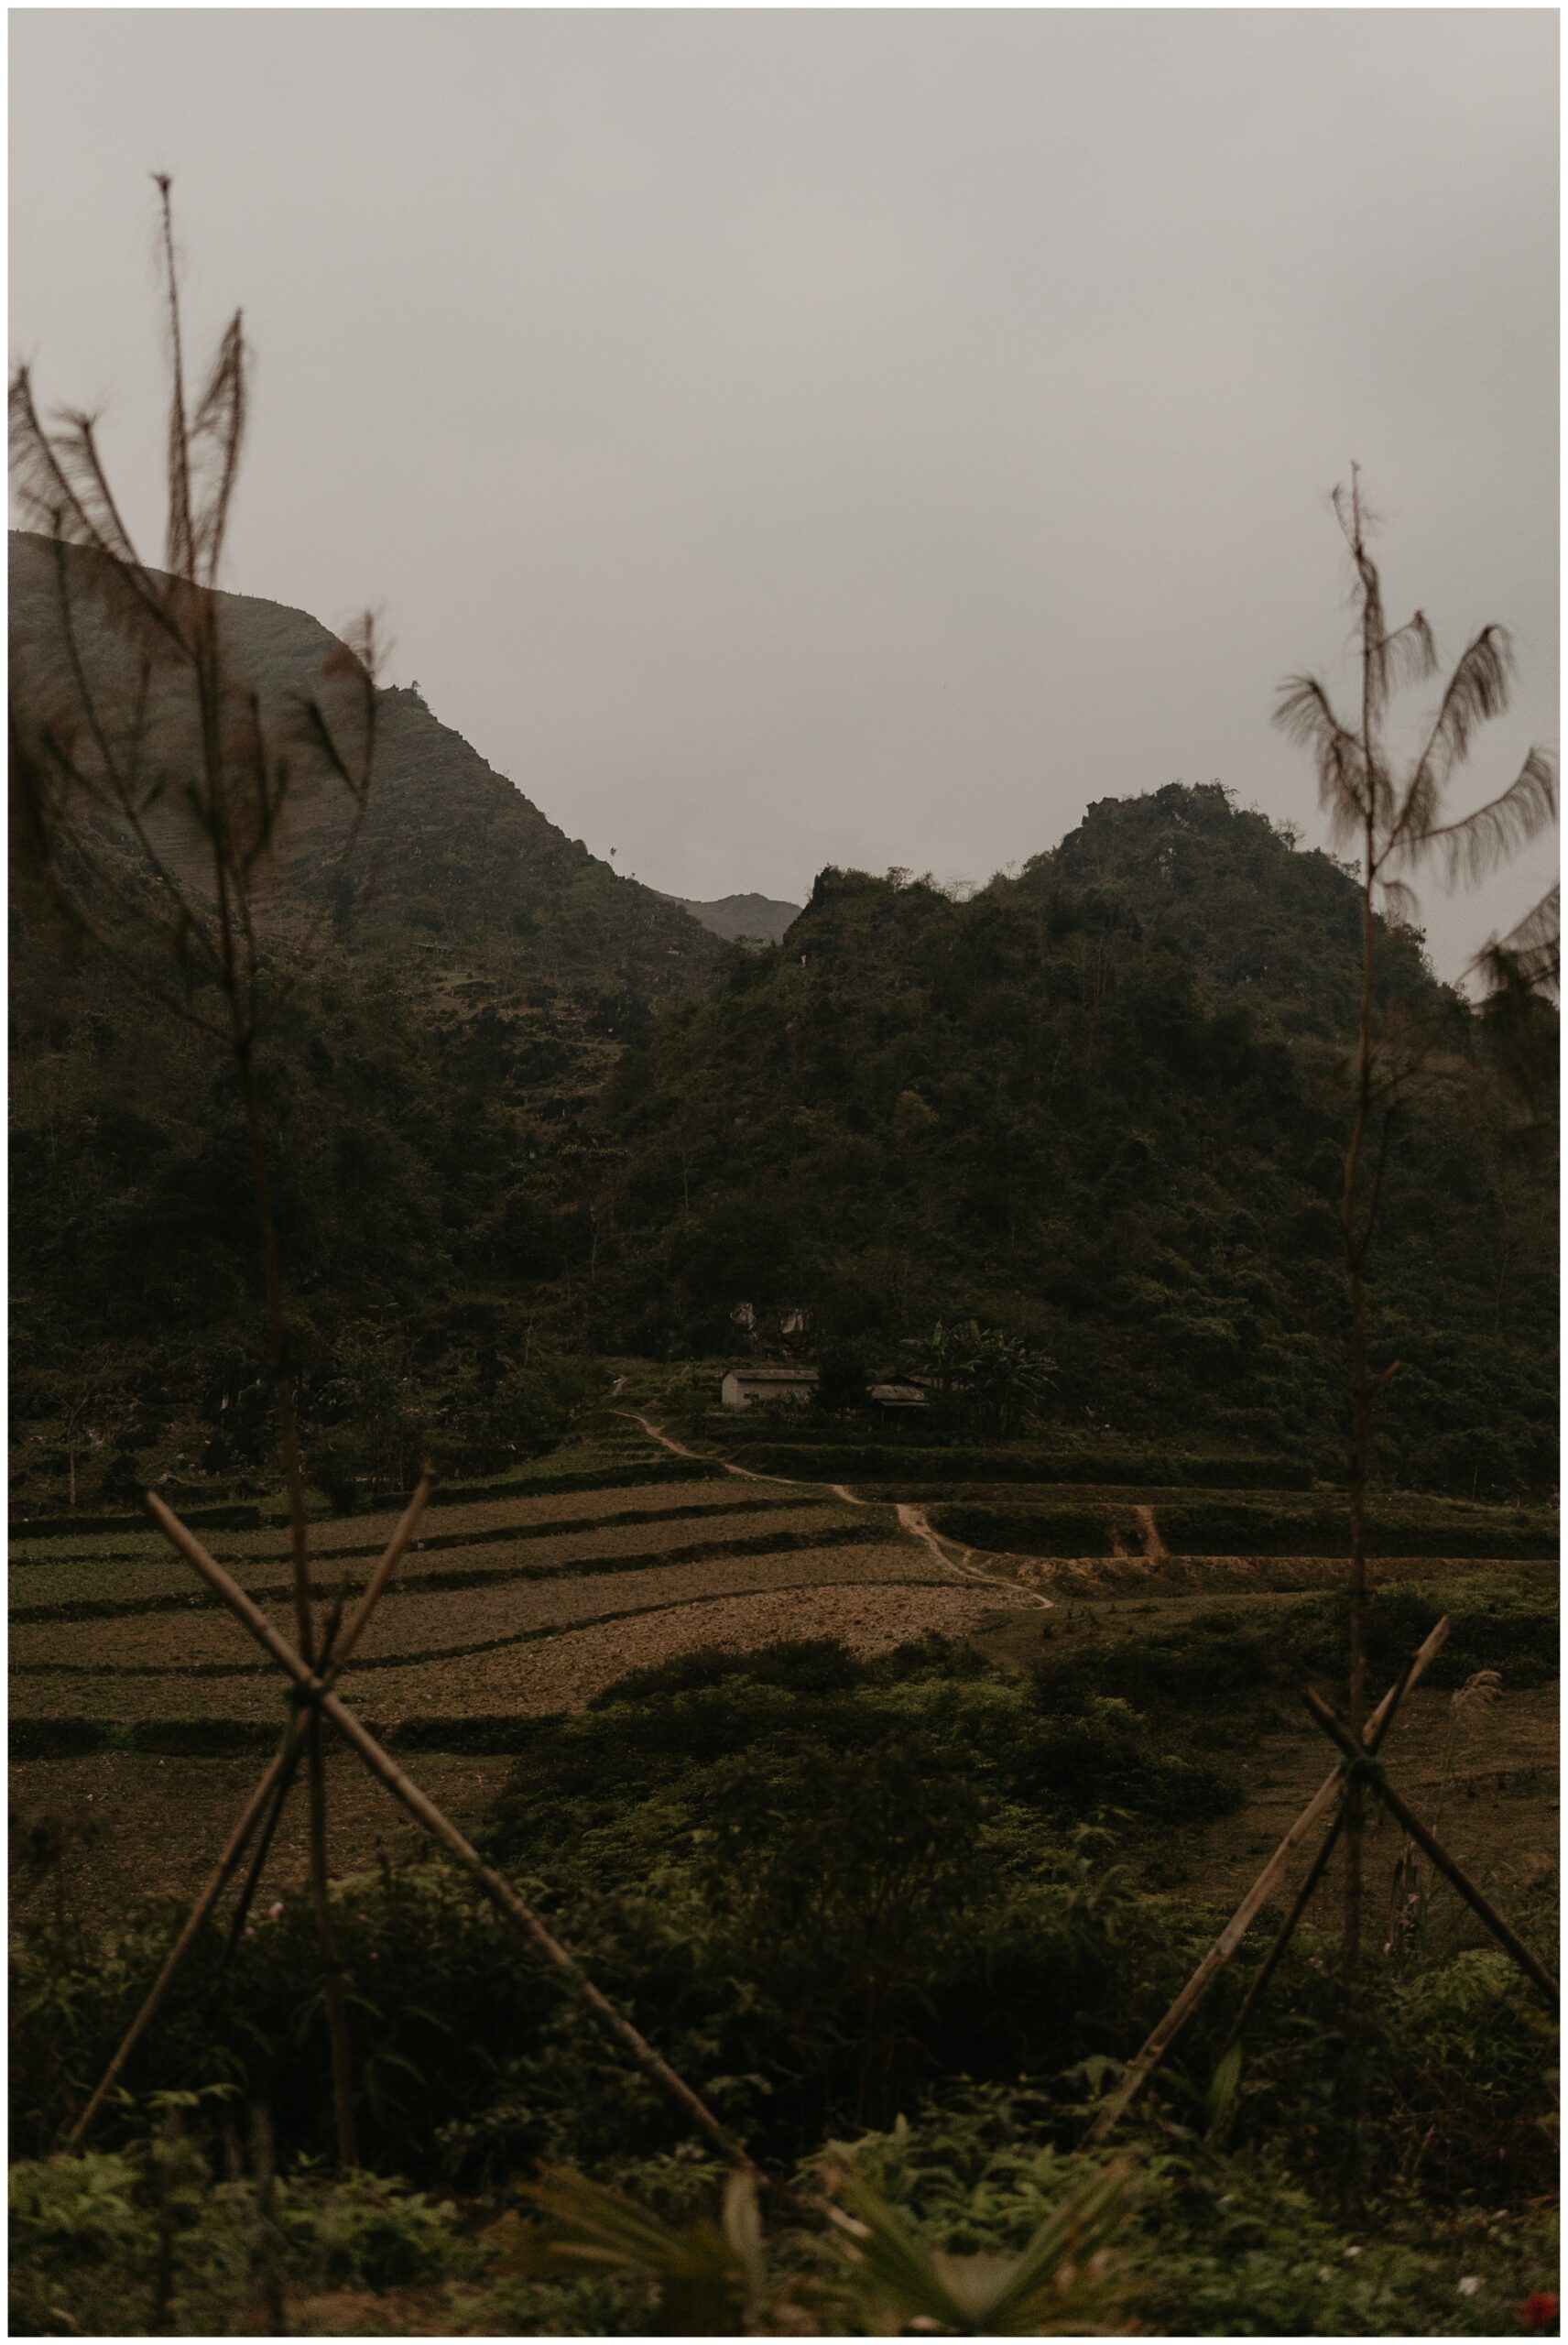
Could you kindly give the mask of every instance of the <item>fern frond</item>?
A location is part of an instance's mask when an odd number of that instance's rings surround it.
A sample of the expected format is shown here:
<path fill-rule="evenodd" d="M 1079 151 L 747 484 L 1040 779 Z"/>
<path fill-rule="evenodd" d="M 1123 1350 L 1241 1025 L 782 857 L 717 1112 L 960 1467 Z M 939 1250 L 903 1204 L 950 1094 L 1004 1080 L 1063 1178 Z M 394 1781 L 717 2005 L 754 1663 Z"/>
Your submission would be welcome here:
<path fill-rule="evenodd" d="M 1500 795 L 1455 823 L 1437 826 L 1410 839 L 1409 853 L 1417 860 L 1434 850 L 1445 864 L 1444 883 L 1452 889 L 1461 878 L 1472 885 L 1551 826 L 1557 813 L 1557 777 L 1554 758 L 1538 747 L 1531 747 L 1515 780 Z"/>
<path fill-rule="evenodd" d="M 1476 728 L 1506 709 L 1513 664 L 1512 640 L 1503 627 L 1489 624 L 1472 640 L 1454 666 L 1416 769 L 1415 782 L 1430 780 L 1439 791 L 1453 768 L 1465 759 Z"/>

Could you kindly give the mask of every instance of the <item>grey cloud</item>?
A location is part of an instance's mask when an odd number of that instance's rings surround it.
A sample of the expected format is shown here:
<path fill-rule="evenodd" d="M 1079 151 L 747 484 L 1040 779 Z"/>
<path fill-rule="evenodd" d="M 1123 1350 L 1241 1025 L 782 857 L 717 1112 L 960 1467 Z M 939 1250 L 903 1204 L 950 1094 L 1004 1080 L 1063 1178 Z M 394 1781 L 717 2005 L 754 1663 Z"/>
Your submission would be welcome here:
<path fill-rule="evenodd" d="M 1314 835 L 1311 774 L 1268 725 L 1276 678 L 1341 652 L 1344 575 L 1323 494 L 1356 455 L 1384 511 L 1390 605 L 1424 604 L 1448 649 L 1494 616 L 1520 638 L 1517 709 L 1483 745 L 1476 791 L 1506 779 L 1532 738 L 1556 739 L 1556 20 L 1548 11 L 428 12 L 56 11 L 12 16 L 13 341 L 61 395 L 112 395 L 112 445 L 152 512 L 158 434 L 146 170 L 175 169 L 197 322 L 243 299 L 258 354 L 255 437 L 229 582 L 341 620 L 367 597 L 386 606 L 406 677 L 567 828 L 672 893 L 800 895 L 826 859 L 975 878 L 1055 842 L 1092 796 L 1214 777 Z M 1427 900 L 1433 953 L 1446 970 L 1541 890 L 1544 850 L 1475 901 Z"/>

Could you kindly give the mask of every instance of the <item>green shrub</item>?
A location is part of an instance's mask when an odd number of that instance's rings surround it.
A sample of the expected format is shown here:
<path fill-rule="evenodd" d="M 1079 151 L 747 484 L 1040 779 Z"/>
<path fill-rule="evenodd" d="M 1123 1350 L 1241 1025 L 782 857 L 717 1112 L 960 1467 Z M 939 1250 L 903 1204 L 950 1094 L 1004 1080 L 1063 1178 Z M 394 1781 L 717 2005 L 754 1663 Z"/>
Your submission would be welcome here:
<path fill-rule="evenodd" d="M 280 2228 L 295 2267 L 331 2285 L 354 2285 L 377 2290 L 441 2279 L 453 2271 L 462 2260 L 457 2232 L 458 2211 L 450 2202 L 435 2203 L 400 2184 L 368 2174 L 352 2174 L 327 2187 L 289 2193 L 281 2210 Z"/>
<path fill-rule="evenodd" d="M 1029 1448 L 953 1448 L 912 1441 L 896 1445 L 811 1438 L 802 1427 L 802 1437 L 784 1442 L 745 1441 L 732 1445 L 730 1454 L 757 1472 L 807 1479 L 906 1482 L 914 1473 L 926 1481 L 1257 1489 L 1270 1490 L 1309 1488 L 1310 1470 L 1290 1460 L 1276 1457 L 1216 1457 L 1170 1450 L 1124 1451 L 1089 1447 L 1067 1451 Z"/>
<path fill-rule="evenodd" d="M 1275 1495 L 1229 1500 L 1208 1493 L 1200 1498 L 1149 1488 L 1149 1500 L 1160 1542 L 1172 1555 L 1345 1555 L 1348 1552 L 1347 1519 L 1343 1496 L 1309 1500 Z M 1491 1509 L 1440 1500 L 1375 1499 L 1368 1512 L 1367 1552 L 1373 1555 L 1532 1560 L 1556 1557 L 1559 1528 L 1555 1510 Z M 1131 1503 L 1078 1499 L 1013 1504 L 955 1502 L 939 1506 L 932 1513 L 933 1525 L 951 1539 L 994 1553 L 1052 1556 L 1110 1556 L 1119 1543 L 1130 1553 L 1141 1553 L 1143 1527 Z"/>
<path fill-rule="evenodd" d="M 195 2143 L 154 2138 L 120 2153 L 50 2157 L 12 2165 L 10 2178 L 11 2255 L 10 2319 L 14 2334 L 139 2333 L 157 2323 L 188 2334 L 231 2334 L 256 2293 L 256 2204 L 248 2183 L 217 2184 Z M 432 2202 L 395 2181 L 357 2173 L 334 2181 L 298 2175 L 275 2186 L 285 2284 L 298 2291 L 345 2286 L 378 2290 L 435 2281 L 475 2268 L 477 2258 L 463 2239 L 457 2208 Z M 160 2204 L 170 2236 L 167 2266 L 160 2271 Z"/>

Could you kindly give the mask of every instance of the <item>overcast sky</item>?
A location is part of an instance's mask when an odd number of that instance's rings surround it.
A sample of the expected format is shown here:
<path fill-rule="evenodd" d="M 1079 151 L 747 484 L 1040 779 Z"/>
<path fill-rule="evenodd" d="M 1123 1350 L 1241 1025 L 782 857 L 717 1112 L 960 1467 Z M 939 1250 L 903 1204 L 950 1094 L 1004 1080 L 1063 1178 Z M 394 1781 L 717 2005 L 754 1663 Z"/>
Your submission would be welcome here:
<path fill-rule="evenodd" d="M 1556 15 L 1545 11 L 500 12 L 49 10 L 11 14 L 12 344 L 49 395 L 108 404 L 108 443 L 138 515 L 153 518 L 159 427 L 148 170 L 174 171 L 193 329 L 203 344 L 240 302 L 256 351 L 253 437 L 226 583 L 341 622 L 368 601 L 384 612 L 405 681 L 568 831 L 659 888 L 702 898 L 750 888 L 799 900 L 826 861 L 976 881 L 1058 841 L 1093 798 L 1212 779 L 1319 838 L 1311 771 L 1268 723 L 1277 679 L 1344 652 L 1346 579 L 1325 494 L 1356 457 L 1388 522 L 1382 548 L 1390 608 L 1421 603 L 1450 653 L 1488 618 L 1515 630 L 1520 670 L 1513 713 L 1483 736 L 1472 795 L 1502 787 L 1533 738 L 1557 743 Z M 1541 850 L 1478 900 L 1425 900 L 1432 954 L 1445 973 L 1541 892 L 1552 858 Z"/>

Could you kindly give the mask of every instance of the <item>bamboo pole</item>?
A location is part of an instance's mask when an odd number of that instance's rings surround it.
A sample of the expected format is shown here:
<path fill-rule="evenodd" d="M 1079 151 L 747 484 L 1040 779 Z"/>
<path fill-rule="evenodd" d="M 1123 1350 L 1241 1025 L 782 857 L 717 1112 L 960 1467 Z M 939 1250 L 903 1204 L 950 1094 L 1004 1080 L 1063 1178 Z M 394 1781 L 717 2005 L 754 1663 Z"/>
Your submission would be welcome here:
<path fill-rule="evenodd" d="M 147 1503 L 162 1531 L 265 1649 L 299 1686 L 399 1803 L 452 1856 L 521 1937 L 572 1988 L 604 2029 L 620 2043 L 641 2071 L 674 2101 L 732 2165 L 761 2180 L 759 2171 L 742 2145 L 726 2132 L 702 2100 L 590 1980 L 573 1955 L 549 1930 L 509 1882 L 485 1860 L 463 1835 L 384 1751 L 349 1709 L 317 1678 L 252 1600 L 162 1502 L 149 1492 Z"/>
<path fill-rule="evenodd" d="M 245 1875 L 231 1913 L 223 1956 L 213 1980 L 213 1994 L 217 1991 L 247 1921 L 298 1768 L 300 1747 L 298 1743 L 274 1792 L 268 1812 L 252 1850 Z M 343 1598 L 339 1597 L 332 1609 L 323 1638 L 322 1661 L 329 1659 L 341 1627 Z"/>
<path fill-rule="evenodd" d="M 1289 1913 L 1248 1990 L 1219 2051 L 1219 2059 L 1238 2041 L 1300 1924 L 1337 1844 L 1346 1820 L 1343 1798 L 1298 1891 Z M 1374 1753 L 1387 1734 L 1410 1681 L 1412 1664 L 1408 1663 L 1384 1706 L 1369 1727 L 1366 1748 Z"/>
<path fill-rule="evenodd" d="M 1372 1779 L 1374 1790 L 1411 1839 L 1421 1848 L 1437 1870 L 1444 1875 L 1516 1963 L 1539 1989 L 1554 2012 L 1560 2007 L 1560 1990 L 1556 1980 L 1406 1804 L 1381 1772 Z M 1354 1763 L 1365 1756 L 1336 1713 L 1310 1687 L 1306 1692 L 1306 1702 L 1317 1722 Z"/>
<path fill-rule="evenodd" d="M 1181 1991 L 1124 2074 L 1115 2092 L 1098 2112 L 1084 2137 L 1085 2148 L 1104 2141 L 1142 2089 L 1167 2049 L 1227 1963 L 1298 1847 L 1340 1794 L 1344 1772 L 1336 1768 L 1296 1819 Z M 1389 1689 L 1368 1722 L 1368 1731 L 1379 1731 L 1393 1714 L 1397 1696 L 1415 1684 L 1449 1633 L 1446 1617 L 1439 1621 L 1421 1646 L 1398 1686 Z"/>
<path fill-rule="evenodd" d="M 252 1158 L 269 1333 L 271 1366 L 289 1517 L 297 1642 L 308 1667 L 319 1662 L 311 1605 L 302 1463 L 287 1351 L 287 1337 L 266 1144 L 253 1053 L 254 1031 L 245 1021 L 236 987 L 224 867 L 220 855 L 216 873 L 233 1023 L 232 1046 L 240 1079 Z M 305 1718 L 305 1747 L 309 1788 L 309 1881 L 320 1946 L 330 2049 L 338 2164 L 346 2172 L 358 2163 L 353 2111 L 352 2072 L 343 1964 L 331 1912 L 325 1772 L 319 1713 L 312 1707 Z"/>
<path fill-rule="evenodd" d="M 304 1738 L 305 1719 L 299 1713 L 289 1721 L 280 1747 L 247 1803 L 149 1991 L 95 2091 L 61 2145 L 68 2152 L 79 2151 L 95 2114 L 123 2072 L 129 2056 L 157 2012 L 183 1958 L 206 1921 L 242 1858 L 257 1822 L 285 1775 L 294 1767 Z M 427 1468 L 325 1666 L 325 1682 L 334 1682 L 347 1664 L 424 1512 L 434 1478 Z M 161 1527 L 169 1511 L 148 1492 L 148 1510 Z"/>

